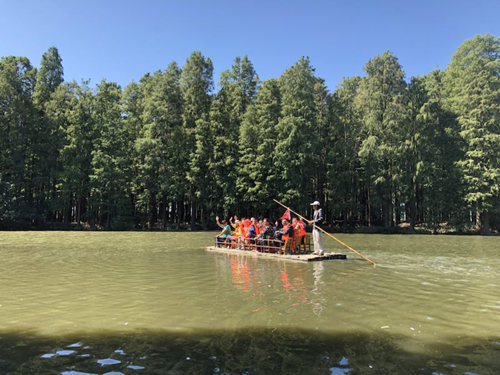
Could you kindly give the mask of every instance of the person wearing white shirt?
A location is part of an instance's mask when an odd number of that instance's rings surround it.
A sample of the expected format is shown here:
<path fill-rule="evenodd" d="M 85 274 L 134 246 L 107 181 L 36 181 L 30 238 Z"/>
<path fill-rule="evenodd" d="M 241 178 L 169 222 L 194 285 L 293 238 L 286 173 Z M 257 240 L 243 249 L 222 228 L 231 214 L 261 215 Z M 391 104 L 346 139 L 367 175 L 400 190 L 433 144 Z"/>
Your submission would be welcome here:
<path fill-rule="evenodd" d="M 322 223 L 323 219 L 323 212 L 320 206 L 319 201 L 315 201 L 311 204 L 314 210 L 312 224 L 313 222 L 313 230 L 312 235 L 313 233 L 314 253 L 316 255 L 324 255 L 324 243 L 322 234 L 320 230 L 316 228 L 316 224 Z"/>

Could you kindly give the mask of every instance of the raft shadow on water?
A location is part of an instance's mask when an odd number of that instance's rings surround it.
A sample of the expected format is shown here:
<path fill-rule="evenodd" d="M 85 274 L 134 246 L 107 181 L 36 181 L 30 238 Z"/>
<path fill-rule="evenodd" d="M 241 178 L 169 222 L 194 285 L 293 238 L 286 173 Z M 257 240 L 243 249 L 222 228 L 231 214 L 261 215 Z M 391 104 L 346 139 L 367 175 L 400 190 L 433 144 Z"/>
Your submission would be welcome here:
<path fill-rule="evenodd" d="M 0 374 L 102 374 L 106 373 L 139 374 L 289 374 L 446 374 L 451 373 L 492 374 L 500 372 L 500 338 L 462 338 L 459 345 L 436 345 L 424 354 L 407 351 L 399 343 L 408 338 L 392 336 L 386 333 L 369 334 L 356 332 L 328 334 L 315 330 L 279 329 L 256 329 L 200 331 L 194 333 L 145 331 L 130 333 L 98 333 L 52 337 L 26 333 L 10 332 L 0 332 Z"/>

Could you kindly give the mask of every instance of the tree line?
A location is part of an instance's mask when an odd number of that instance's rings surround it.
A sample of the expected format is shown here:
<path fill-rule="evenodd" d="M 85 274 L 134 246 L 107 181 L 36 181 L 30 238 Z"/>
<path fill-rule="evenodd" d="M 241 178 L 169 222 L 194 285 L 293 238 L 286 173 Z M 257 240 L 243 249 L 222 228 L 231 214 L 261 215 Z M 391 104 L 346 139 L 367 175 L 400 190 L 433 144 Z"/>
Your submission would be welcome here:
<path fill-rule="evenodd" d="M 0 228 L 57 228 L 84 227 L 110 229 L 155 228 L 210 228 L 216 214 L 276 216 L 281 211 L 271 199 L 275 198 L 306 214 L 310 202 L 317 199 L 322 202 L 328 226 L 340 228 L 372 227 L 389 229 L 404 225 L 412 229 L 421 225 L 436 231 L 444 225 L 463 230 L 478 227 L 484 234 L 500 227 L 500 38 L 485 34 L 464 42 L 457 50 L 447 68 L 408 80 L 396 56 L 389 51 L 374 57 L 364 65 L 365 75 L 345 78 L 333 92 L 328 91 L 323 79 L 316 75 L 309 58 L 303 57 L 277 78 L 260 81 L 248 56 L 235 58 L 232 68 L 222 73 L 215 91 L 212 60 L 194 51 L 182 67 L 173 61 L 165 70 L 149 73 L 122 89 L 117 83 L 102 80 L 94 89 L 86 82 L 64 82 L 62 60 L 55 46 L 44 53 L 38 70 L 24 57 L 3 57 L 0 61 Z"/>

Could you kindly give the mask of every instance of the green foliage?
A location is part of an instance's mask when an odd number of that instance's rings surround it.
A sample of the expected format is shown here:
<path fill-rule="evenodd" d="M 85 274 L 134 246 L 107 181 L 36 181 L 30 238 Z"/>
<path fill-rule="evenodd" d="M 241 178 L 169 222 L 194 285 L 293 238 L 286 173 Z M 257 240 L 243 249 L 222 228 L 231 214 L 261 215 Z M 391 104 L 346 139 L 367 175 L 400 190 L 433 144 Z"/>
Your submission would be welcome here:
<path fill-rule="evenodd" d="M 191 220 L 191 226 L 194 228 L 196 216 L 195 215 L 195 202 L 201 203 L 202 206 L 211 198 L 203 195 L 207 191 L 203 186 L 213 184 L 210 176 L 203 173 L 206 165 L 200 165 L 210 157 L 204 153 L 208 152 L 199 141 L 207 134 L 207 127 L 206 120 L 209 114 L 212 98 L 210 94 L 213 86 L 213 66 L 211 60 L 202 56 L 200 52 L 194 52 L 186 62 L 181 74 L 181 90 L 183 97 L 183 117 L 182 138 L 178 140 L 183 141 L 181 150 L 182 154 L 180 161 L 184 168 L 189 186 L 186 186 L 188 195 L 187 197 L 190 202 Z"/>
<path fill-rule="evenodd" d="M 92 153 L 94 149 L 96 135 L 94 118 L 92 114 L 94 97 L 85 83 L 80 86 L 72 82 L 67 88 L 71 96 L 69 107 L 66 111 L 62 129 L 64 141 L 60 153 L 62 168 L 59 181 L 59 188 L 65 208 L 61 215 L 66 224 L 74 220 L 80 226 L 82 219 L 91 219 L 86 213 L 88 200 L 90 193 L 90 176 L 92 172 Z M 75 215 L 70 213 L 74 209 Z"/>
<path fill-rule="evenodd" d="M 326 162 L 328 195 L 332 197 L 331 208 L 336 210 L 336 214 L 342 218 L 344 225 L 355 225 L 361 205 L 358 199 L 358 190 L 360 186 L 360 161 L 359 154 L 362 140 L 361 135 L 362 124 L 360 110 L 356 105 L 355 100 L 361 80 L 358 76 L 344 79 L 327 103 L 328 108 L 327 121 L 330 125 L 330 129 L 326 135 L 326 139 L 329 146 L 327 151 Z"/>
<path fill-rule="evenodd" d="M 59 129 L 57 122 L 52 121 L 47 112 L 49 110 L 48 106 L 51 102 L 51 97 L 63 82 L 63 73 L 62 60 L 58 53 L 57 48 L 51 47 L 47 52 L 43 54 L 40 68 L 37 74 L 35 88 L 33 94 L 33 103 L 36 109 L 36 117 L 33 132 L 35 136 L 33 140 L 32 159 L 31 171 L 33 186 L 33 197 L 37 211 L 37 221 L 43 221 L 44 212 L 47 212 L 51 197 L 50 193 L 56 183 L 55 177 L 59 168 L 58 161 L 58 155 L 61 145 L 62 134 Z"/>
<path fill-rule="evenodd" d="M 54 46 L 44 53 L 38 72 L 26 58 L 10 56 L 0 59 L 0 227 L 56 227 L 87 226 L 104 229 L 209 227 L 215 215 L 274 216 L 281 210 L 271 201 L 274 197 L 307 214 L 311 200 L 321 200 L 328 224 L 348 229 L 360 226 L 391 228 L 405 222 L 413 230 L 440 231 L 440 227 L 469 228 L 472 216 L 485 234 L 500 222 L 500 39 L 485 34 L 465 42 L 454 55 L 447 69 L 407 80 L 396 56 L 387 51 L 367 62 L 364 77 L 345 78 L 334 92 L 329 92 L 322 78 L 317 77 L 309 59 L 302 58 L 279 77 L 261 82 L 248 56 L 236 57 L 231 68 L 221 73 L 214 93 L 212 60 L 198 52 L 192 53 L 181 69 L 175 62 L 122 88 L 115 83 L 103 81 L 93 90 L 86 83 L 63 83 L 62 59 Z"/>
<path fill-rule="evenodd" d="M 137 207 L 144 211 L 148 218 L 148 225 L 152 227 L 156 218 L 156 202 L 161 201 L 165 202 L 170 198 L 178 199 L 185 189 L 185 168 L 179 164 L 179 155 L 184 155 L 185 153 L 180 135 L 182 131 L 182 98 L 180 84 L 180 68 L 173 62 L 164 72 L 158 71 L 153 75 L 144 77 L 139 87 L 128 88 L 130 93 L 136 92 L 126 107 L 129 115 L 126 120 L 133 124 L 131 130 L 135 129 L 137 136 L 130 135 L 131 142 L 135 142 L 135 158 L 136 174 L 133 186 Z M 161 214 L 164 220 L 166 219 L 166 207 L 163 205 Z"/>
<path fill-rule="evenodd" d="M 51 95 L 63 81 L 63 72 L 62 59 L 60 56 L 56 47 L 51 47 L 42 56 L 41 67 L 37 73 L 35 91 L 33 97 L 36 106 L 41 106 L 49 100 Z"/>
<path fill-rule="evenodd" d="M 258 77 L 248 57 L 244 55 L 243 59 L 236 57 L 231 71 L 225 71 L 221 73 L 220 89 L 214 101 L 211 113 L 211 119 L 213 130 L 213 158 L 211 166 L 214 173 L 214 181 L 220 195 L 215 199 L 223 204 L 222 208 L 227 213 L 232 212 L 236 209 L 241 198 L 238 194 L 237 181 L 240 170 L 239 165 L 240 153 L 239 142 L 241 125 L 248 106 L 254 102 L 258 81 Z"/>
<path fill-rule="evenodd" d="M 302 206 L 306 205 L 313 195 L 312 182 L 317 166 L 320 151 L 317 134 L 318 120 L 318 110 L 315 99 L 315 90 L 316 78 L 308 58 L 301 58 L 296 64 L 283 73 L 279 80 L 279 84 L 281 95 L 281 117 L 276 126 L 276 136 L 277 140 L 274 155 L 274 160 L 279 173 L 278 182 L 281 188 L 278 192 L 278 198 L 286 203 Z"/>
<path fill-rule="evenodd" d="M 426 221 L 435 229 L 440 222 L 450 222 L 455 224 L 461 220 L 460 209 L 463 205 L 462 199 L 463 193 L 457 162 L 463 156 L 460 150 L 461 143 L 458 134 L 458 127 L 455 115 L 444 108 L 442 82 L 444 73 L 440 71 L 435 71 L 421 78 L 413 79 L 409 87 L 409 106 L 411 113 L 406 132 L 409 136 L 405 144 L 406 165 L 404 181 L 408 181 L 407 188 L 408 198 L 413 205 L 410 209 L 410 221 L 413 226 L 418 217 L 422 217 L 424 212 L 417 210 L 419 206 L 428 208 L 425 213 Z M 420 197 L 422 191 L 432 191 L 432 193 Z"/>
<path fill-rule="evenodd" d="M 367 187 L 367 201 L 371 195 L 370 189 L 375 188 L 379 199 L 378 204 L 382 212 L 383 225 L 387 228 L 394 224 L 394 209 L 396 186 L 401 177 L 399 166 L 400 147 L 404 140 L 404 124 L 408 116 L 405 93 L 406 85 L 404 78 L 404 73 L 396 57 L 391 52 L 384 52 L 381 56 L 377 56 L 368 62 L 365 67 L 366 75 L 361 81 L 356 101 L 362 117 L 363 125 L 362 131 L 364 139 L 361 144 L 359 154 L 364 181 Z"/>
<path fill-rule="evenodd" d="M 278 183 L 281 174 L 274 161 L 275 157 L 275 144 L 277 137 L 276 127 L 281 117 L 281 94 L 277 80 L 272 79 L 263 82 L 258 92 L 255 103 L 249 107 L 241 124 L 239 138 L 239 145 L 240 153 L 237 186 L 241 200 L 250 205 L 250 212 L 266 212 L 273 207 L 273 203 L 269 201 L 269 197 L 275 197 L 279 188 Z"/>
<path fill-rule="evenodd" d="M 477 209 L 479 215 L 484 215 L 483 232 L 489 232 L 488 219 L 490 212 L 498 210 L 500 197 L 500 44 L 500 38 L 495 38 L 490 35 L 477 36 L 463 43 L 453 57 L 446 71 L 445 82 L 448 97 L 447 101 L 450 108 L 457 116 L 461 129 L 460 134 L 464 141 L 465 158 L 459 162 L 467 189 L 465 199 L 471 207 Z"/>
<path fill-rule="evenodd" d="M 17 222 L 26 225 L 31 225 L 36 212 L 33 208 L 33 184 L 32 175 L 33 169 L 32 150 L 36 141 L 35 122 L 35 113 L 32 98 L 35 82 L 36 71 L 31 65 L 28 59 L 12 56 L 0 59 L 0 209 L 0 220 L 8 223 Z"/>
<path fill-rule="evenodd" d="M 97 86 L 97 92 L 95 96 L 92 117 L 95 124 L 95 137 L 93 150 L 91 155 L 90 194 L 90 205 L 92 214 L 97 217 L 98 223 L 107 229 L 111 229 L 113 219 L 117 216 L 127 216 L 127 208 L 131 208 L 129 200 L 130 190 L 130 161 L 128 157 L 128 153 L 132 146 L 121 116 L 122 111 L 121 100 L 122 95 L 120 87 L 115 83 L 103 81 Z"/>

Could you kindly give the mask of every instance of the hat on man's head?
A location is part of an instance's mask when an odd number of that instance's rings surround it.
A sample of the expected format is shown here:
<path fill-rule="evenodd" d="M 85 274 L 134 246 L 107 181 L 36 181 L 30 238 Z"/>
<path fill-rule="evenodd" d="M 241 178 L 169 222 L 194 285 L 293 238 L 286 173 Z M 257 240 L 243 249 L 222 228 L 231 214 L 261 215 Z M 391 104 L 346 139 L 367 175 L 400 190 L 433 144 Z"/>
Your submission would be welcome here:
<path fill-rule="evenodd" d="M 309 205 L 314 206 L 316 206 L 314 205 L 319 206 L 320 206 L 320 202 L 316 200 L 317 201 L 315 201 Z"/>

